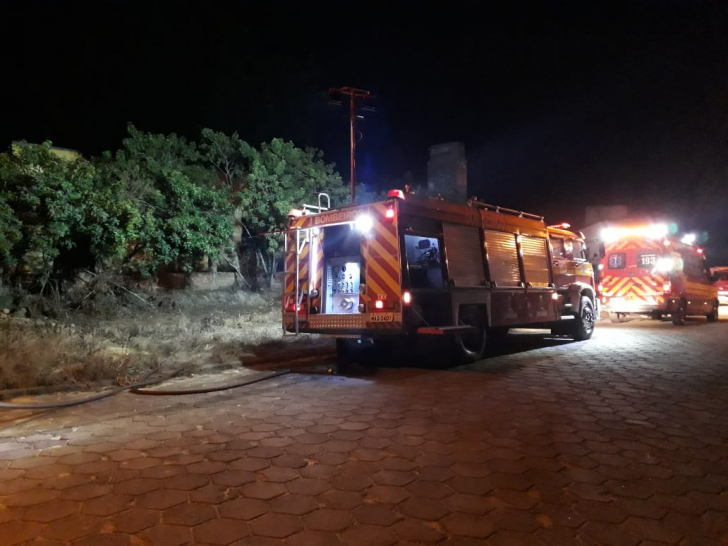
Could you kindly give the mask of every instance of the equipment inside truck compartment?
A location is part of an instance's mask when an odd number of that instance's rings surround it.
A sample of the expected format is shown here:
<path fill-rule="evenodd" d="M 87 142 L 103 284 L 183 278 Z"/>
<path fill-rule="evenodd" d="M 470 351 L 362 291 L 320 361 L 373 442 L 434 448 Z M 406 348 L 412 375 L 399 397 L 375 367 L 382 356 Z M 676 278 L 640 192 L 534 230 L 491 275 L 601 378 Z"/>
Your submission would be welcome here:
<path fill-rule="evenodd" d="M 410 286 L 413 288 L 442 288 L 444 284 L 443 279 L 439 242 L 436 237 L 430 237 L 414 235 L 405 235 L 404 239 L 410 279 Z"/>
<path fill-rule="evenodd" d="M 363 281 L 363 268 L 361 252 L 361 237 L 358 231 L 352 229 L 349 224 L 326 227 L 323 239 L 324 259 L 324 286 L 322 307 L 325 314 L 351 314 L 358 313 L 360 285 Z"/>

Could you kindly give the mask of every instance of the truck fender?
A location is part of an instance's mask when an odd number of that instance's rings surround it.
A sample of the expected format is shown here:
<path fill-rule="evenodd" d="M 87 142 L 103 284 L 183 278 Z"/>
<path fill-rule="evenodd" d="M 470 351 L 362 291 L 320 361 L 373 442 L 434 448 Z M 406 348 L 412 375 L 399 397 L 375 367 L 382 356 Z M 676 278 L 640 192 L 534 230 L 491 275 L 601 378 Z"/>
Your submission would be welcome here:
<path fill-rule="evenodd" d="M 592 302 L 596 310 L 596 295 L 593 287 L 585 283 L 571 283 L 563 293 L 566 304 L 567 303 L 571 303 L 571 308 L 576 315 L 580 312 L 581 300 L 582 296 L 587 296 Z"/>

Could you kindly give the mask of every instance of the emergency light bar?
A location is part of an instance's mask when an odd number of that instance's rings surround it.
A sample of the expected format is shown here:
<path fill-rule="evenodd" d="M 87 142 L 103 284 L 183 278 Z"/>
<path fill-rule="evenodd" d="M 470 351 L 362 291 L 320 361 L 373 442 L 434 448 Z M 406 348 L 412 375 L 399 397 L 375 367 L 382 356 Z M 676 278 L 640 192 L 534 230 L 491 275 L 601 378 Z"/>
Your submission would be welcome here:
<path fill-rule="evenodd" d="M 610 243 L 622 238 L 629 237 L 644 237 L 650 239 L 659 239 L 668 235 L 668 228 L 666 224 L 652 224 L 645 226 L 610 228 L 604 228 L 601 233 L 601 238 L 604 243 Z"/>

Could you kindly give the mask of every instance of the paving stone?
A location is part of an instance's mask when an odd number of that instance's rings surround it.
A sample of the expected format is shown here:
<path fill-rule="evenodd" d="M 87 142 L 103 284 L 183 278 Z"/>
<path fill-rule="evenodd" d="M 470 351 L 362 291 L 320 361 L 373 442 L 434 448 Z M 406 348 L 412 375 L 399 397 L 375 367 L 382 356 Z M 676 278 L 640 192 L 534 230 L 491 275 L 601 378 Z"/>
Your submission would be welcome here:
<path fill-rule="evenodd" d="M 431 525 L 421 521 L 411 519 L 407 519 L 395 524 L 392 528 L 401 539 L 413 542 L 419 544 L 435 544 L 446 538 L 445 533 Z"/>
<path fill-rule="evenodd" d="M 589 537 L 594 540 L 599 544 L 620 545 L 628 546 L 637 544 L 641 540 L 640 536 L 615 524 L 605 523 L 593 521 L 589 521 L 580 529 L 580 533 Z"/>
<path fill-rule="evenodd" d="M 514 531 L 498 531 L 488 538 L 488 544 L 495 546 L 545 546 L 546 543 L 534 534 L 530 534 Z"/>
<path fill-rule="evenodd" d="M 633 533 L 643 539 L 665 542 L 671 544 L 677 544 L 683 536 L 683 534 L 672 529 L 663 521 L 655 519 L 631 516 L 621 526 L 623 530 Z"/>
<path fill-rule="evenodd" d="M 450 495 L 454 494 L 454 490 L 444 483 L 429 481 L 422 481 L 418 480 L 406 486 L 406 490 L 414 497 L 440 499 L 442 499 Z"/>
<path fill-rule="evenodd" d="M 289 492 L 294 494 L 309 495 L 316 496 L 330 489 L 332 485 L 325 480 L 321 480 L 309 478 L 300 478 L 296 480 L 287 482 L 285 485 Z"/>
<path fill-rule="evenodd" d="M 445 517 L 441 522 L 442 526 L 450 533 L 456 535 L 484 539 L 489 537 L 497 528 L 488 518 L 473 514 L 458 513 L 454 513 Z"/>
<path fill-rule="evenodd" d="M 302 495 L 287 494 L 271 500 L 269 503 L 271 510 L 276 513 L 286 514 L 303 515 L 319 508 L 319 504 L 314 497 Z"/>
<path fill-rule="evenodd" d="M 114 486 L 114 493 L 122 495 L 130 495 L 137 496 L 158 489 L 163 485 L 163 481 L 158 479 L 145 479 L 138 478 L 119 483 Z"/>
<path fill-rule="evenodd" d="M 303 529 L 303 526 L 298 516 L 283 514 L 274 514 L 270 513 L 257 518 L 250 522 L 251 527 L 254 534 L 267 537 L 278 538 L 285 538 Z"/>
<path fill-rule="evenodd" d="M 222 545 L 226 545 L 249 535 L 251 530 L 246 522 L 236 519 L 219 518 L 202 524 L 193 529 L 193 534 L 196 541 L 200 543 Z"/>
<path fill-rule="evenodd" d="M 286 543 L 289 546 L 343 546 L 344 543 L 335 535 L 327 532 L 308 530 L 304 530 L 287 538 Z"/>
<path fill-rule="evenodd" d="M 220 504 L 218 508 L 220 515 L 227 518 L 231 518 L 247 520 L 253 519 L 269 512 L 270 508 L 269 504 L 264 501 L 246 498 L 238 498 Z"/>
<path fill-rule="evenodd" d="M 297 471 L 291 468 L 279 467 L 272 467 L 263 471 L 262 474 L 267 481 L 282 483 L 288 482 L 299 478 L 302 476 Z"/>
<path fill-rule="evenodd" d="M 102 521 L 98 518 L 82 515 L 71 515 L 48 524 L 42 531 L 42 536 L 47 539 L 63 541 L 72 541 L 82 537 L 98 533 L 102 526 Z"/>
<path fill-rule="evenodd" d="M 255 474 L 246 471 L 236 470 L 226 470 L 212 475 L 211 479 L 212 483 L 232 487 L 239 487 L 245 484 L 254 482 L 256 479 Z"/>
<path fill-rule="evenodd" d="M 275 483 L 258 482 L 245 485 L 242 490 L 243 495 L 250 498 L 266 500 L 285 494 L 287 491 L 283 485 Z"/>
<path fill-rule="evenodd" d="M 256 472 L 268 468 L 272 464 L 266 459 L 250 457 L 246 454 L 246 457 L 234 461 L 229 464 L 229 468 L 239 470 L 243 470 L 252 472 Z"/>
<path fill-rule="evenodd" d="M 191 542 L 191 532 L 188 527 L 167 525 L 165 524 L 158 524 L 142 532 L 140 536 L 151 544 L 158 546 L 180 546 Z"/>
<path fill-rule="evenodd" d="M 142 531 L 160 523 L 160 512 L 156 510 L 152 510 L 133 508 L 115 516 L 113 519 L 113 526 L 115 531 L 128 534 L 136 535 Z"/>
<path fill-rule="evenodd" d="M 432 499 L 411 498 L 401 503 L 400 510 L 403 514 L 413 518 L 431 521 L 436 521 L 442 518 L 450 512 L 449 507 L 440 500 Z"/>
<path fill-rule="evenodd" d="M 60 493 L 59 491 L 44 489 L 36 489 L 28 491 L 24 491 L 10 495 L 4 499 L 3 504 L 7 506 L 15 507 L 20 506 L 31 506 L 45 503 L 58 497 Z"/>
<path fill-rule="evenodd" d="M 182 491 L 170 489 L 159 489 L 145 494 L 139 497 L 136 502 L 136 505 L 142 508 L 161 510 L 165 510 L 172 507 L 187 501 L 187 494 Z"/>
<path fill-rule="evenodd" d="M 338 510 L 327 508 L 321 508 L 303 517 L 304 525 L 309 529 L 333 532 L 337 532 L 342 531 L 354 523 L 354 519 L 350 511 Z"/>
<path fill-rule="evenodd" d="M 183 491 L 190 491 L 205 486 L 210 482 L 210 478 L 206 475 L 194 474 L 188 474 L 185 473 L 173 476 L 164 480 L 164 487 L 168 489 L 175 489 Z"/>
<path fill-rule="evenodd" d="M 364 502 L 364 497 L 362 492 L 356 492 L 337 490 L 330 490 L 317 497 L 318 501 L 324 506 L 328 508 L 346 510 L 352 510 Z"/>
<path fill-rule="evenodd" d="M 403 518 L 399 513 L 395 511 L 392 505 L 369 504 L 365 504 L 353 510 L 352 514 L 359 523 L 364 524 L 384 526 L 390 526 Z"/>
<path fill-rule="evenodd" d="M 79 509 L 79 504 L 66 500 L 53 500 L 46 503 L 34 505 L 25 510 L 22 521 L 45 523 L 53 521 L 77 513 Z"/>
<path fill-rule="evenodd" d="M 341 537 L 345 543 L 351 546 L 389 546 L 398 542 L 398 537 L 391 528 L 368 525 L 358 524 L 350 527 L 341 533 Z"/>
<path fill-rule="evenodd" d="M 27 541 L 39 536 L 43 528 L 41 524 L 16 521 L 10 521 L 5 523 L 0 524 L 0 544 L 11 546 Z"/>

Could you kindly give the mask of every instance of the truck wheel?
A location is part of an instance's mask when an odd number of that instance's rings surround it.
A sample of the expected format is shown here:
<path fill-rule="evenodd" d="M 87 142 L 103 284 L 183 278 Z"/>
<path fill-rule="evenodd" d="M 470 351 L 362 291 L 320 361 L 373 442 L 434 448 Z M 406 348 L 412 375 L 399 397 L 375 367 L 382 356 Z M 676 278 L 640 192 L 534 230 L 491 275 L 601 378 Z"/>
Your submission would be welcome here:
<path fill-rule="evenodd" d="M 591 339 L 594 329 L 595 316 L 593 304 L 589 298 L 584 295 L 581 300 L 579 316 L 574 319 L 573 322 L 571 334 L 575 341 L 581 341 Z"/>
<path fill-rule="evenodd" d="M 714 322 L 718 320 L 719 316 L 719 307 L 717 302 L 715 302 L 710 312 L 706 314 L 706 319 L 707 317 L 708 322 Z"/>
<path fill-rule="evenodd" d="M 685 325 L 686 321 L 686 314 L 687 314 L 685 301 L 681 300 L 678 305 L 678 308 L 672 312 L 671 317 L 673 325 L 678 326 Z"/>
<path fill-rule="evenodd" d="M 472 333 L 457 335 L 455 344 L 458 360 L 464 363 L 470 363 L 481 359 L 485 350 L 487 338 L 485 322 L 482 315 L 478 309 L 474 307 L 468 306 L 461 309 L 458 319 L 458 324 L 471 326 L 475 329 Z"/>
<path fill-rule="evenodd" d="M 619 323 L 623 322 L 623 320 L 624 314 L 620 313 L 609 313 L 609 316 L 610 322 L 615 323 Z"/>

